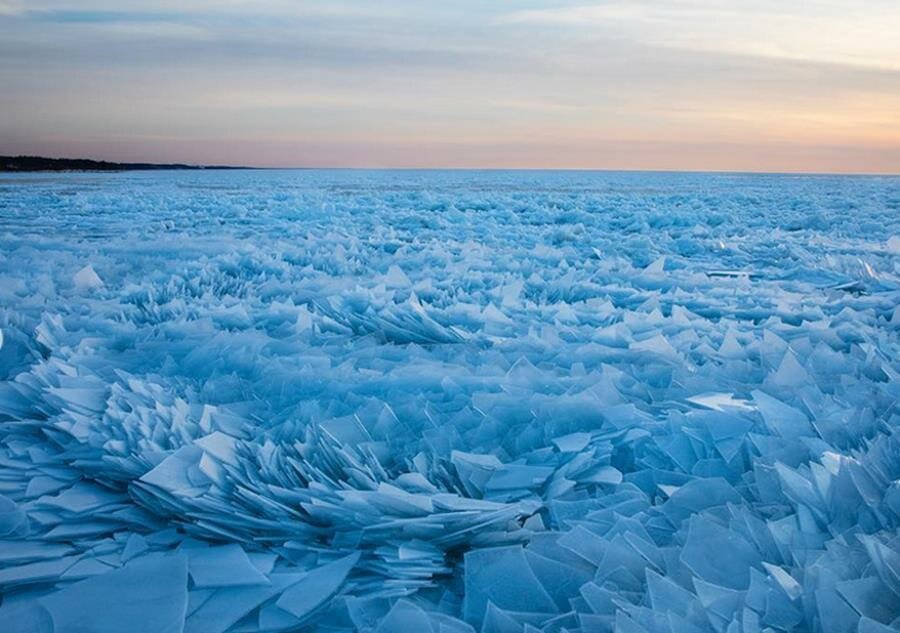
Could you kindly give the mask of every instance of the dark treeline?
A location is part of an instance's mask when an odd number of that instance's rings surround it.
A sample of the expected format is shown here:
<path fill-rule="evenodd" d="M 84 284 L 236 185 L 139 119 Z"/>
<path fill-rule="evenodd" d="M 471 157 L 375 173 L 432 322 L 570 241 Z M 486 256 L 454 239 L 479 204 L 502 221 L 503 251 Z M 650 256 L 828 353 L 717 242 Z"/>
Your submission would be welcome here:
<path fill-rule="evenodd" d="M 0 172 L 62 171 L 119 171 L 142 170 L 170 170 L 177 169 L 181 170 L 196 169 L 239 169 L 242 167 L 220 166 L 208 166 L 181 164 L 125 163 L 93 160 L 89 159 L 51 158 L 35 156 L 0 156 Z"/>

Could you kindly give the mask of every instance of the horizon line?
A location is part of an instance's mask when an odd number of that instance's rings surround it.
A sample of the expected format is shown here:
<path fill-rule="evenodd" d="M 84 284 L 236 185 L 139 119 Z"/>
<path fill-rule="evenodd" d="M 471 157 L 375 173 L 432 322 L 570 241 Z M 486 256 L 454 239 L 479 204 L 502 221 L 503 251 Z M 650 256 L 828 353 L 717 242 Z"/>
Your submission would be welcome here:
<path fill-rule="evenodd" d="M 127 161 L 119 161 L 100 158 L 73 157 L 52 157 L 36 155 L 19 154 L 0 156 L 0 158 L 20 158 L 67 161 L 86 161 L 119 165 L 137 165 L 158 166 L 162 169 L 94 170 L 82 169 L 60 170 L 35 170 L 5 171 L 0 168 L 0 173 L 43 173 L 107 171 L 177 171 L 178 166 L 188 167 L 197 170 L 259 170 L 354 171 L 481 171 L 508 172 L 514 171 L 545 172 L 657 173 L 662 174 L 708 174 L 741 175 L 796 176 L 900 177 L 900 171 L 892 172 L 838 171 L 834 172 L 794 170 L 787 171 L 778 170 L 688 169 L 660 168 L 642 168 L 636 169 L 605 167 L 463 167 L 456 166 L 436 167 L 392 166 L 269 166 L 247 165 L 220 165 L 184 162 Z M 170 165 L 173 169 L 164 169 Z"/>

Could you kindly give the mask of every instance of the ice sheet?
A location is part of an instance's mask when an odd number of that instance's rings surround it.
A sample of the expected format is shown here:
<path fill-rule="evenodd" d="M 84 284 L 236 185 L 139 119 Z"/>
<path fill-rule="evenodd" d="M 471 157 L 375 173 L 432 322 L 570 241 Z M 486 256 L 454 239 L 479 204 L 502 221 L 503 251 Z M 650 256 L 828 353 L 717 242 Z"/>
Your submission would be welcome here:
<path fill-rule="evenodd" d="M 900 218 L 898 178 L 534 172 L 197 172 L 0 176 L 0 631 L 17 633 L 104 632 L 255 633 L 265 631 L 639 633 L 884 632 L 900 626 Z"/>

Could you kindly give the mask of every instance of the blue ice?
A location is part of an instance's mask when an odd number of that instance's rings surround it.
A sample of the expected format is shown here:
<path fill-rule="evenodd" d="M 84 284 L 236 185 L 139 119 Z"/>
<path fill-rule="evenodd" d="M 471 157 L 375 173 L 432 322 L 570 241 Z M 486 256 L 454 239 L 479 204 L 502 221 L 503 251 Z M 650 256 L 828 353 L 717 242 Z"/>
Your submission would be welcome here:
<path fill-rule="evenodd" d="M 15 633 L 247 633 L 280 631 L 482 633 L 747 633 L 766 632 L 885 633 L 900 626 L 900 178 L 860 177 L 544 172 L 199 171 L 0 176 L 0 631 Z"/>

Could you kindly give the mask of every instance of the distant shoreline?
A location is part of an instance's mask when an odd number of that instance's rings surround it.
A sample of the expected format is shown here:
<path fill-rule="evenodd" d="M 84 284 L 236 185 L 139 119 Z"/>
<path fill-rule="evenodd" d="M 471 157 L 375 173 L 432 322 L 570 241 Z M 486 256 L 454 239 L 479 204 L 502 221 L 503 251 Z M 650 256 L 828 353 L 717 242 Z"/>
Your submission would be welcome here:
<path fill-rule="evenodd" d="M 26 173 L 105 172 L 183 170 L 197 171 L 202 170 L 311 171 L 464 172 L 514 172 L 531 173 L 552 172 L 630 174 L 650 174 L 743 176 L 814 177 L 882 177 L 895 178 L 900 177 L 900 172 L 818 172 L 796 171 L 754 171 L 750 170 L 694 169 L 679 170 L 673 169 L 627 169 L 584 167 L 464 167 L 358 166 L 264 166 L 196 165 L 177 163 L 166 164 L 154 163 L 126 163 L 80 158 L 51 158 L 39 156 L 0 156 L 0 173 Z"/>
<path fill-rule="evenodd" d="M 52 158 L 36 156 L 0 156 L 0 172 L 33 172 L 108 171 L 169 170 L 218 170 L 253 169 L 248 167 L 230 166 L 214 166 L 179 164 L 135 163 L 124 163 L 78 158 Z"/>

